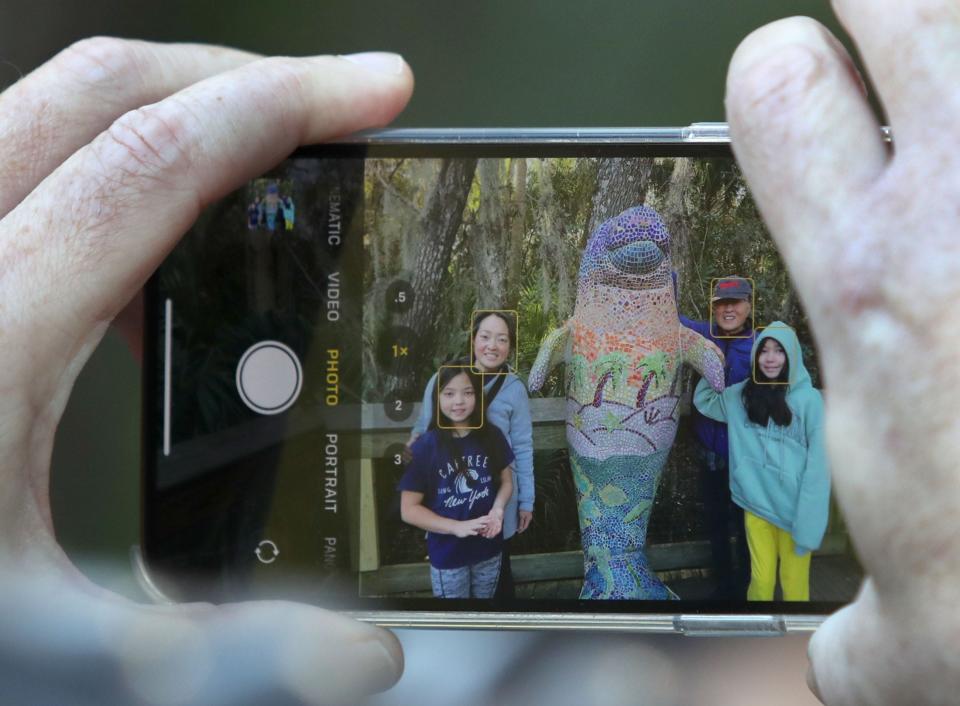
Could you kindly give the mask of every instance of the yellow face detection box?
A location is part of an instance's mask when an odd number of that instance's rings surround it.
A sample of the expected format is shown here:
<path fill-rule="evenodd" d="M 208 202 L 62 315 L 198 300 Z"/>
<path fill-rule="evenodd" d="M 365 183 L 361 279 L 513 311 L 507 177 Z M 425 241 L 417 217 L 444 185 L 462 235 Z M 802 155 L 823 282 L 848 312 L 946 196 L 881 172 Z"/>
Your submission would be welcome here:
<path fill-rule="evenodd" d="M 484 391 L 482 383 L 479 391 L 475 390 L 476 402 L 480 407 L 480 414 L 479 425 L 466 427 L 446 425 L 442 422 L 442 414 L 440 406 L 440 397 L 441 393 L 440 384 L 441 372 L 445 369 L 456 369 L 466 373 L 470 373 L 477 374 L 471 366 L 461 365 L 442 365 L 438 371 L 435 387 L 435 411 L 437 424 L 437 428 L 449 430 L 469 430 L 482 428 L 485 422 L 484 415 L 485 410 L 484 405 Z"/>
<path fill-rule="evenodd" d="M 736 276 L 729 276 L 725 277 L 716 277 L 711 279 L 708 294 L 707 310 L 710 312 L 710 332 L 713 337 L 719 339 L 747 339 L 752 337 L 755 329 L 756 293 L 756 287 L 753 278 Z M 750 283 L 751 290 L 750 333 L 743 335 L 721 335 L 721 331 L 716 324 L 714 310 L 715 305 L 713 294 L 715 290 L 716 283 L 722 280 L 730 280 L 732 279 L 739 279 Z"/>
<path fill-rule="evenodd" d="M 784 349 L 789 367 L 788 381 L 773 381 L 758 379 L 756 368 L 759 355 L 759 351 L 752 356 L 751 367 L 752 380 L 755 384 L 762 385 L 777 385 L 790 386 L 796 381 L 796 372 L 799 366 L 798 363 L 801 360 L 802 354 L 798 344 L 797 350 L 793 351 Z M 785 324 L 779 324 L 759 328 L 756 333 L 759 339 L 763 332 L 780 329 L 792 331 L 796 338 L 796 333 L 794 328 Z M 782 345 L 777 339 L 773 339 L 779 344 Z"/>
<path fill-rule="evenodd" d="M 484 318 L 490 315 L 502 315 L 507 319 L 512 319 L 514 328 L 511 343 L 512 365 L 508 366 L 514 370 L 518 369 L 519 353 L 519 315 L 517 310 L 499 309 L 477 309 L 472 312 L 470 320 L 470 327 L 468 331 L 469 347 L 470 347 L 469 356 L 471 366 L 477 374 L 487 376 L 504 375 L 508 374 L 508 370 L 490 373 L 481 371 L 476 364 L 474 330 Z M 505 321 L 508 327 L 511 325 Z"/>

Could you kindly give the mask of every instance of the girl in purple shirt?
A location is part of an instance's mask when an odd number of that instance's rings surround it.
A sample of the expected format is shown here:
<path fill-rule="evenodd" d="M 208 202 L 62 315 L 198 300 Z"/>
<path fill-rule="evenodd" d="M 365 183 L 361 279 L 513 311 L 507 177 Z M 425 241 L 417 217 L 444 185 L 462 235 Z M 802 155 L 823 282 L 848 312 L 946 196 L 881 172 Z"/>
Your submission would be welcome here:
<path fill-rule="evenodd" d="M 441 366 L 437 379 L 436 413 L 427 431 L 411 446 L 412 458 L 400 482 L 402 520 L 427 531 L 427 544 L 434 596 L 450 598 L 489 598 L 493 596 L 500 573 L 504 508 L 512 493 L 512 472 L 513 452 L 500 430 L 493 423 L 485 423 L 483 406 L 477 396 L 482 389 L 482 378 L 473 372 L 467 360 Z"/>

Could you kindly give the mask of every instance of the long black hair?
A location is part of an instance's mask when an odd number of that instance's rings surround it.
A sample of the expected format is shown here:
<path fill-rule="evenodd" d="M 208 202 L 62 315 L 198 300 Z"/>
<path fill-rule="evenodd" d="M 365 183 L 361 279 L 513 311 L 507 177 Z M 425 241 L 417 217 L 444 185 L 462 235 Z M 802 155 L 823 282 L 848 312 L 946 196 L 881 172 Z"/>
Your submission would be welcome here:
<path fill-rule="evenodd" d="M 473 482 L 459 454 L 455 449 L 453 432 L 454 422 L 445 415 L 440 407 L 440 396 L 443 389 L 450 381 L 461 374 L 466 374 L 474 389 L 476 402 L 473 410 L 467 420 L 467 426 L 474 428 L 469 432 L 475 436 L 482 448 L 490 448 L 487 443 L 489 426 L 483 401 L 483 377 L 472 368 L 470 358 L 463 357 L 443 363 L 437 374 L 434 392 L 435 413 L 432 415 L 428 430 L 437 432 L 440 447 L 446 457 L 450 458 L 458 476 L 463 475 L 468 485 L 472 487 Z"/>
<path fill-rule="evenodd" d="M 792 413 L 786 401 L 786 394 L 788 389 L 790 360 L 782 344 L 773 337 L 767 337 L 758 342 L 753 361 L 753 374 L 746 382 L 742 390 L 742 400 L 748 417 L 753 423 L 766 427 L 771 417 L 776 425 L 787 427 L 792 423 Z M 759 356 L 767 340 L 773 340 L 785 353 L 785 363 L 778 376 L 766 383 L 758 383 L 754 381 L 759 369 Z"/>

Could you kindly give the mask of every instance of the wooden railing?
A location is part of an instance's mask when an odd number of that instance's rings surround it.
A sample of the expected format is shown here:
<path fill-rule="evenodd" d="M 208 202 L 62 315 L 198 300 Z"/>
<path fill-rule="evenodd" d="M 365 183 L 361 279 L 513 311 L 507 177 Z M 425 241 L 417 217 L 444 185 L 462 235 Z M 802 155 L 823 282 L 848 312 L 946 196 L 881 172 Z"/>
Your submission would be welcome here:
<path fill-rule="evenodd" d="M 360 486 L 360 539 L 359 568 L 361 572 L 362 591 L 366 595 L 386 595 L 396 593 L 426 591 L 430 589 L 429 565 L 425 562 L 381 566 L 379 548 L 379 527 L 376 508 L 373 459 L 383 457 L 391 444 L 406 442 L 420 410 L 418 402 L 410 419 L 397 423 L 387 417 L 381 405 L 363 405 L 363 434 Z M 583 577 L 582 551 L 565 551 L 555 553 L 520 555 L 511 558 L 514 579 L 518 582 L 572 579 Z M 563 398 L 535 398 L 530 400 L 535 449 L 557 449 L 566 447 L 565 422 L 566 404 Z M 708 541 L 689 541 L 652 545 L 646 549 L 652 569 L 659 572 L 708 567 L 710 563 L 710 549 Z M 817 555 L 842 554 L 849 552 L 849 543 L 844 524 L 835 503 L 831 501 L 830 524 Z"/>
<path fill-rule="evenodd" d="M 374 468 L 373 460 L 384 457 L 391 445 L 407 442 L 414 424 L 420 413 L 421 403 L 416 403 L 410 418 L 397 422 L 387 417 L 382 405 L 363 404 L 360 476 L 360 502 L 359 569 L 362 573 L 381 570 L 379 546 L 379 524 L 376 511 Z M 530 400 L 531 416 L 534 428 L 534 449 L 557 449 L 565 446 L 565 400 L 561 398 L 535 398 Z M 426 563 L 411 570 L 413 574 L 422 574 L 425 570 L 429 589 L 429 574 Z M 387 574 L 398 571 L 390 567 L 383 567 Z M 390 585 L 397 584 L 396 580 L 383 579 Z M 411 574 L 399 569 L 401 576 Z M 375 578 L 368 577 L 369 581 L 377 582 Z"/>
<path fill-rule="evenodd" d="M 222 432 L 175 444 L 162 478 L 165 485 L 175 485 L 294 437 L 333 431 L 346 435 L 360 434 L 359 479 L 359 491 L 358 549 L 357 562 L 365 586 L 385 592 L 426 590 L 430 585 L 427 563 L 381 566 L 378 516 L 375 493 L 374 460 L 384 457 L 389 445 L 406 442 L 420 410 L 419 403 L 414 405 L 411 417 L 399 423 L 388 419 L 381 404 L 341 407 L 342 414 L 331 419 L 328 409 L 296 410 L 282 419 L 260 418 Z M 582 577 L 582 557 L 579 551 L 513 557 L 515 577 L 519 581 L 551 580 Z M 565 401 L 561 398 L 535 398 L 530 400 L 535 449 L 565 448 Z M 648 554 L 654 570 L 703 567 L 709 565 L 709 549 L 706 542 L 679 542 L 648 546 Z M 829 527 L 819 555 L 849 552 L 849 543 L 842 517 L 832 501 Z M 358 466 L 345 464 L 345 472 L 355 471 Z M 356 428 L 357 411 L 362 422 L 360 430 Z"/>

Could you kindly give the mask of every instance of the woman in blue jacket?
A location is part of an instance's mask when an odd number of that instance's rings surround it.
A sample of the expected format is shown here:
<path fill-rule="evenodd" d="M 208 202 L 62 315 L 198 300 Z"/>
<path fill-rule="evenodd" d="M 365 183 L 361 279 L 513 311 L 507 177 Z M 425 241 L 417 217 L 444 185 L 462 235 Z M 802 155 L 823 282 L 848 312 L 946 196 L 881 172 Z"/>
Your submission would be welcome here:
<path fill-rule="evenodd" d="M 498 427 L 508 441 L 515 457 L 513 468 L 513 492 L 504 511 L 503 527 L 504 549 L 501 570 L 501 582 L 496 593 L 499 598 L 512 597 L 514 592 L 510 562 L 510 539 L 515 534 L 525 531 L 532 521 L 534 500 L 533 437 L 528 393 L 523 381 L 509 369 L 508 362 L 516 348 L 516 320 L 511 312 L 492 310 L 475 313 L 472 328 L 472 365 L 483 374 L 486 411 L 486 420 Z M 420 414 L 407 445 L 409 449 L 418 437 L 426 431 L 435 413 L 434 407 L 436 375 L 426 385 Z"/>
<path fill-rule="evenodd" d="M 750 561 L 745 532 L 743 509 L 733 502 L 730 493 L 728 437 L 726 424 L 703 416 L 694 410 L 691 416 L 696 444 L 694 448 L 698 469 L 701 499 L 704 507 L 704 520 L 710 544 L 715 585 L 711 599 L 742 601 L 748 586 Z M 714 280 L 710 309 L 711 320 L 695 321 L 681 315 L 680 320 L 683 325 L 696 331 L 718 347 L 723 355 L 725 386 L 729 387 L 750 377 L 752 370 L 752 350 L 755 337 L 752 318 L 753 286 L 751 279 L 736 276 L 728 276 Z"/>
<path fill-rule="evenodd" d="M 794 329 L 781 322 L 775 322 L 758 334 L 752 350 L 753 376 L 718 393 L 702 381 L 695 390 L 694 404 L 703 415 L 728 424 L 731 494 L 734 502 L 745 510 L 745 524 L 751 561 L 751 578 L 747 594 L 748 600 L 768 601 L 773 599 L 779 559 L 779 577 L 785 601 L 809 601 L 810 553 L 820 546 L 828 520 L 830 484 L 824 440 L 824 407 L 821 393 L 812 386 Z"/>

